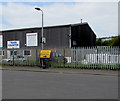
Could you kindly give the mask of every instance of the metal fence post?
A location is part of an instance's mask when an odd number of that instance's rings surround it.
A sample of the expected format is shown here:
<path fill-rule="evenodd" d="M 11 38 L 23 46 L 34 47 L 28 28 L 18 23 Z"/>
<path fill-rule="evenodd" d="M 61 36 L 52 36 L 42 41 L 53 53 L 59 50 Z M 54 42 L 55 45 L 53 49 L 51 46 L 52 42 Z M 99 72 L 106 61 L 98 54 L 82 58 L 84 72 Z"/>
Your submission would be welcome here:
<path fill-rule="evenodd" d="M 13 67 L 14 65 L 14 47 L 13 49 Z"/>

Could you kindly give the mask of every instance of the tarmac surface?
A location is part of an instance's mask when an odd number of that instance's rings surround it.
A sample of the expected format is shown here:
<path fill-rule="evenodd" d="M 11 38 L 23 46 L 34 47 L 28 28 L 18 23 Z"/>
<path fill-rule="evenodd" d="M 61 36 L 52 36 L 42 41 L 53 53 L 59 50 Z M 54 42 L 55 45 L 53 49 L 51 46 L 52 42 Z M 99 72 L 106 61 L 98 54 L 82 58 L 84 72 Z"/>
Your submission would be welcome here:
<path fill-rule="evenodd" d="M 18 71 L 22 71 L 37 72 L 44 72 L 59 73 L 74 74 L 86 74 L 95 75 L 99 75 L 114 76 L 118 76 L 119 72 L 118 71 L 110 70 L 103 70 L 89 69 L 83 69 L 69 68 L 48 68 L 44 69 L 40 67 L 25 67 L 11 66 L 2 66 L 1 68 L 0 66 L 0 70 L 5 70 Z"/>
<path fill-rule="evenodd" d="M 0 71 L 2 71 L 2 98 L 5 99 L 117 99 L 118 97 L 118 71 L 108 70 L 95 70 L 91 69 L 91 70 L 85 69 L 81 69 L 61 68 L 51 68 L 43 69 L 39 67 L 22 67 L 10 66 L 8 67 L 2 67 L 1 66 Z"/>

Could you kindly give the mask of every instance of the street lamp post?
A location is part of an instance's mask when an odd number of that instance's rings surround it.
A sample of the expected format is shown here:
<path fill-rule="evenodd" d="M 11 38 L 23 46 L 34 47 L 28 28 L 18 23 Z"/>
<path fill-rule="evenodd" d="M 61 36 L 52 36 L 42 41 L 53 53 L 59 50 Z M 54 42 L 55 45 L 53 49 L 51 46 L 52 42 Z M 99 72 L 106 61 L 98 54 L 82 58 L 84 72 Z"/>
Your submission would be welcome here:
<path fill-rule="evenodd" d="M 42 24 L 41 37 L 41 47 L 42 51 L 44 48 L 44 40 L 45 42 L 44 38 L 45 40 L 43 33 L 43 10 L 39 9 L 41 8 L 36 7 L 35 9 L 42 12 Z M 44 67 L 43 59 L 39 60 L 41 61 L 41 65 L 43 69 Z"/>
<path fill-rule="evenodd" d="M 42 24 L 41 37 L 41 48 L 43 51 L 44 47 L 44 41 L 43 28 L 43 10 L 39 9 L 41 8 L 36 7 L 35 9 L 42 12 Z"/>

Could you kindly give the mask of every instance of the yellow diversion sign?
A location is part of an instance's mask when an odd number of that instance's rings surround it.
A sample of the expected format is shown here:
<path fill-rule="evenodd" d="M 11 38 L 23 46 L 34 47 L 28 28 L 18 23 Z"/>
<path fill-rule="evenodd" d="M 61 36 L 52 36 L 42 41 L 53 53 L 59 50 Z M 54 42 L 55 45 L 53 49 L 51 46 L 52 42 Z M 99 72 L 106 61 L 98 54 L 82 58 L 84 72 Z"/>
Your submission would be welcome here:
<path fill-rule="evenodd" d="M 40 58 L 50 58 L 51 52 L 51 50 L 41 50 L 40 53 Z"/>

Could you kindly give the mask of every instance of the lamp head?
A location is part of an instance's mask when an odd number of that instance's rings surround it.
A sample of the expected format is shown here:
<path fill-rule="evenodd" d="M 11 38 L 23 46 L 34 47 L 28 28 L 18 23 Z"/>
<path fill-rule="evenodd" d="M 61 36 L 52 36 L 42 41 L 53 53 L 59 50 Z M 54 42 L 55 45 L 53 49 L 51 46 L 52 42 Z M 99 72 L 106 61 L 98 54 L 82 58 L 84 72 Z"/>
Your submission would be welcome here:
<path fill-rule="evenodd" d="M 42 10 L 40 8 L 36 7 L 34 8 L 37 10 Z"/>

